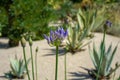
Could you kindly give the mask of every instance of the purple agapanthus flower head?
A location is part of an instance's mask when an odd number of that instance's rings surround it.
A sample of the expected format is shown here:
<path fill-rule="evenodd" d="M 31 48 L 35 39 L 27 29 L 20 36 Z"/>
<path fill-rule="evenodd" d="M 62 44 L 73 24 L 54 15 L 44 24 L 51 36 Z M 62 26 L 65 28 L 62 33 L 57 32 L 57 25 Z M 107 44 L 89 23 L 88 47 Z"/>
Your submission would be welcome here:
<path fill-rule="evenodd" d="M 60 27 L 55 31 L 50 31 L 50 36 L 46 36 L 44 33 L 44 37 L 47 41 L 49 45 L 52 45 L 57 46 L 55 45 L 59 46 L 62 41 L 68 36 L 68 30 L 65 31 L 62 27 Z"/>

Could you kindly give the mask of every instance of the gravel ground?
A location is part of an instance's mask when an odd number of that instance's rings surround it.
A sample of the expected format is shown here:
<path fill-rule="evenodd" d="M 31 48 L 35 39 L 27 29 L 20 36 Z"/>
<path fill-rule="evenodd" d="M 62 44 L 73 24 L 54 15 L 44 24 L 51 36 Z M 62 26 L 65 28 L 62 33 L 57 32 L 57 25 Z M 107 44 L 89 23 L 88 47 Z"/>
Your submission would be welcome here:
<path fill-rule="evenodd" d="M 74 55 L 70 53 L 67 53 L 67 80 L 91 80 L 93 79 L 89 76 L 87 71 L 85 70 L 88 69 L 92 69 L 94 68 L 92 63 L 90 57 L 88 49 L 88 46 L 85 47 L 86 50 L 84 51 L 75 53 Z M 39 80 L 46 80 L 46 79 L 50 80 L 54 80 L 55 68 L 55 47 L 51 47 L 47 44 L 46 40 L 41 40 L 43 41 L 35 41 L 33 44 L 33 53 L 35 53 L 35 50 L 37 46 L 39 47 L 38 56 L 38 74 Z M 23 54 L 21 45 L 17 46 L 19 47 L 10 48 L 6 48 L 9 46 L 7 45 L 8 39 L 4 38 L 0 38 L 0 80 L 9 80 L 4 77 L 4 73 L 8 72 L 10 70 L 9 61 L 10 58 L 14 58 L 15 54 L 16 55 L 20 58 L 23 58 Z M 64 59 L 63 50 L 64 49 L 60 48 L 59 63 L 59 68 L 58 66 L 59 71 L 58 76 L 58 80 L 64 80 Z M 114 48 L 116 44 L 117 45 L 120 40 L 120 38 L 115 37 L 113 36 L 107 35 L 106 38 L 106 42 L 107 48 L 111 43 L 112 42 Z M 91 44 L 92 46 L 93 42 L 95 43 L 96 47 L 98 47 L 102 39 L 102 35 L 104 35 L 100 33 L 96 33 L 94 38 L 92 40 Z M 114 67 L 115 62 L 116 62 L 120 63 L 120 45 L 119 45 L 116 53 L 115 56 L 112 66 Z M 27 42 L 26 50 L 27 58 L 31 57 L 30 56 L 30 53 L 28 44 Z M 116 73 L 116 76 L 120 75 L 120 68 L 119 69 Z M 29 69 L 31 72 L 31 64 L 29 64 Z M 27 75 L 26 78 L 23 80 L 27 80 Z M 16 80 L 18 80 L 17 78 Z"/>

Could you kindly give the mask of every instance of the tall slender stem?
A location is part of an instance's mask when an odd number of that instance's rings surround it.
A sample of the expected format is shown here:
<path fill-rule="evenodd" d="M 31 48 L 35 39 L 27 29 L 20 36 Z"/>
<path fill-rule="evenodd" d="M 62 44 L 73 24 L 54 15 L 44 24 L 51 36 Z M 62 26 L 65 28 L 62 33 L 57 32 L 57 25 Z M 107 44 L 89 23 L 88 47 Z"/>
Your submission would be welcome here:
<path fill-rule="evenodd" d="M 105 38 L 106 30 L 104 30 L 103 40 L 102 45 L 102 51 L 101 49 L 102 52 L 101 53 L 100 60 L 98 68 L 97 76 L 96 80 L 99 80 L 99 76 L 101 65 L 101 64 L 103 60 L 103 54 L 104 56 L 103 48 L 104 48 L 103 44 L 105 44 Z"/>
<path fill-rule="evenodd" d="M 58 74 L 58 48 L 60 47 L 56 46 L 56 62 L 55 75 L 55 80 L 57 80 Z"/>
<path fill-rule="evenodd" d="M 34 69 L 33 58 L 32 50 L 32 46 L 30 46 L 31 58 L 32 70 L 32 72 L 33 80 L 35 80 L 34 75 Z"/>
<path fill-rule="evenodd" d="M 65 80 L 67 80 L 67 78 L 66 71 L 67 73 L 66 66 L 66 54 L 65 52 L 64 62 L 65 60 L 64 64 L 65 70 Z"/>
<path fill-rule="evenodd" d="M 27 64 L 26 56 L 25 51 L 25 47 L 23 47 L 23 52 L 25 64 L 26 69 L 28 77 L 28 80 L 30 80 L 30 77 Z"/>
<path fill-rule="evenodd" d="M 105 42 L 105 38 L 106 30 L 104 30 L 103 42 L 104 44 Z"/>
<path fill-rule="evenodd" d="M 35 64 L 36 76 L 36 80 L 38 80 L 38 79 L 37 75 L 38 77 L 37 72 L 37 53 L 36 51 L 35 58 Z"/>

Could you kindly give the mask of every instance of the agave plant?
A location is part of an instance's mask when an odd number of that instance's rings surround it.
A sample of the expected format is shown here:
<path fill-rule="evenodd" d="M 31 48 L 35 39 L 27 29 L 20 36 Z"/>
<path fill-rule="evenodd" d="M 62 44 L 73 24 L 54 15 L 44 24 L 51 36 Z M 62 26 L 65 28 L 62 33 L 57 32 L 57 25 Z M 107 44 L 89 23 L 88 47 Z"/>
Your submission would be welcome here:
<path fill-rule="evenodd" d="M 5 75 L 7 78 L 20 78 L 18 79 L 22 78 L 21 79 L 25 77 L 26 71 L 25 63 L 23 59 L 18 59 L 16 56 L 15 59 L 12 59 L 11 57 L 10 61 L 10 65 L 11 71 L 10 70 L 7 74 L 6 72 Z M 27 61 L 27 65 L 29 63 L 30 59 L 28 59 Z"/>
<path fill-rule="evenodd" d="M 91 32 L 95 31 L 96 29 L 97 28 L 101 26 L 102 26 L 102 25 L 106 19 L 104 16 L 104 14 L 99 16 L 96 16 L 99 14 L 97 10 L 92 10 L 82 11 L 80 8 L 77 14 L 77 17 L 79 25 L 80 25 L 80 29 L 81 31 L 85 28 L 89 29 L 88 30 L 88 36 L 93 37 L 93 34 Z"/>
<path fill-rule="evenodd" d="M 109 79 L 112 73 L 116 71 L 120 66 L 117 62 L 114 69 L 112 68 L 111 67 L 112 62 L 116 51 L 117 49 L 117 45 L 112 52 L 111 48 L 112 50 L 112 43 L 106 51 L 105 44 L 102 42 L 101 41 L 100 50 L 99 49 L 100 52 L 97 51 L 94 45 L 93 49 L 93 53 L 90 49 L 90 52 L 91 58 L 95 68 L 96 69 L 90 72 L 93 72 L 89 74 L 91 75 L 92 73 L 92 77 L 93 75 L 96 79 L 97 75 L 99 79 L 105 79 L 105 78 Z M 102 57 L 102 62 L 101 60 Z"/>
<path fill-rule="evenodd" d="M 85 12 L 80 9 L 79 10 L 77 14 L 77 19 L 78 25 L 74 26 L 76 27 L 72 27 L 70 26 L 68 30 L 69 32 L 67 47 L 67 50 L 73 53 L 75 53 L 75 52 L 83 50 L 82 48 L 88 44 L 89 43 L 91 42 L 89 41 L 86 42 L 86 39 L 90 38 L 89 39 L 93 37 L 93 34 L 91 32 L 95 30 L 97 27 L 101 26 L 105 19 L 105 18 L 100 19 L 100 18 L 97 17 L 97 9 L 96 11 L 92 11 L 91 13 L 91 11 L 87 11 Z M 99 22 L 98 20 L 99 18 Z"/>
<path fill-rule="evenodd" d="M 69 36 L 68 34 L 68 40 L 66 49 L 71 52 L 74 53 L 78 51 L 84 50 L 82 48 L 88 44 L 90 42 L 84 42 L 86 38 L 87 40 L 88 31 L 87 27 L 85 30 L 85 28 L 81 31 L 80 32 L 80 27 L 81 26 L 77 25 L 76 26 L 72 28 L 73 27 L 69 27 L 68 30 L 69 34 L 68 32 Z"/>
<path fill-rule="evenodd" d="M 103 41 L 102 39 L 98 52 L 96 49 L 95 45 L 93 45 L 93 52 L 90 48 L 89 46 L 89 52 L 93 63 L 95 68 L 96 69 L 91 71 L 88 73 L 96 78 L 96 80 L 108 79 L 106 80 L 108 80 L 114 71 L 115 72 L 120 66 L 120 64 L 116 63 L 115 66 L 115 68 L 111 68 L 111 66 L 114 56 L 116 52 L 117 48 L 118 45 L 117 44 L 113 50 L 112 49 L 112 45 L 113 44 L 109 45 L 108 49 L 106 49 L 105 40 L 105 36 L 108 26 L 111 26 L 111 23 L 108 21 L 106 21 L 106 24 L 104 26 L 104 30 Z"/>

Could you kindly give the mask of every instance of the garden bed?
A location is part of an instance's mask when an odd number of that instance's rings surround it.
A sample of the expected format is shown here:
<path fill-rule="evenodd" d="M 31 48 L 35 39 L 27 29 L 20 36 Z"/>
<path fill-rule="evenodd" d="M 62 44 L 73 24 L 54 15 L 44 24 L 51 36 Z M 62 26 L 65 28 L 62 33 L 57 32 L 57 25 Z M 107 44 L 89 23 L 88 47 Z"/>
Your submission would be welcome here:
<path fill-rule="evenodd" d="M 75 53 L 74 55 L 70 53 L 67 53 L 67 80 L 92 80 L 92 78 L 91 78 L 86 70 L 87 69 L 94 69 L 92 62 L 90 58 L 89 52 L 88 50 L 88 46 L 85 47 L 86 50 L 84 51 Z M 41 40 L 43 41 L 35 41 L 33 44 L 33 50 L 34 52 L 37 46 L 39 47 L 38 56 L 38 79 L 41 80 L 46 80 L 46 79 L 50 80 L 54 80 L 55 68 L 55 47 L 51 47 L 47 44 L 46 40 Z M 20 44 L 18 47 L 8 48 L 5 47 L 7 46 L 0 46 L 0 76 L 0 80 L 9 80 L 4 77 L 4 73 L 8 72 L 10 69 L 9 63 L 10 64 L 9 60 L 10 58 L 14 58 L 15 54 L 20 58 L 22 57 L 23 59 L 22 48 Z M 61 47 L 60 52 L 59 59 L 58 76 L 58 80 L 64 80 L 64 59 L 63 50 Z M 120 38 L 114 37 L 115 36 L 106 35 L 106 46 L 108 47 L 111 42 L 113 44 L 113 48 L 120 40 Z M 93 43 L 94 42 L 96 46 L 100 46 L 99 45 L 102 39 L 102 35 L 104 34 L 99 33 L 95 33 L 95 35 L 93 39 L 92 38 L 91 46 Z M 120 63 L 120 54 L 119 49 L 120 51 L 120 45 L 119 45 L 113 61 L 113 66 L 116 62 Z M 26 52 L 27 57 L 31 57 L 30 56 L 29 48 L 28 43 L 26 48 L 27 54 Z M 8 40 L 0 38 L 0 44 L 2 43 L 6 44 Z M 120 74 L 120 69 L 118 69 L 116 73 L 116 77 L 118 77 Z M 26 76 L 24 80 L 27 80 L 27 76 Z M 30 70 L 31 73 L 31 68 L 29 68 Z M 30 63 L 29 65 L 31 65 Z M 17 78 L 16 80 L 18 80 Z"/>

